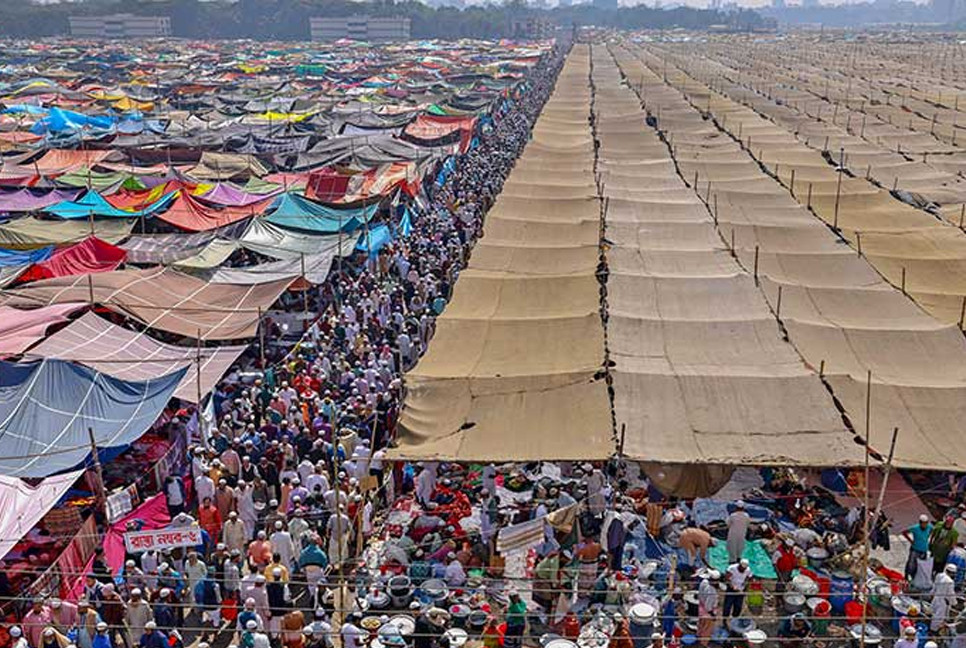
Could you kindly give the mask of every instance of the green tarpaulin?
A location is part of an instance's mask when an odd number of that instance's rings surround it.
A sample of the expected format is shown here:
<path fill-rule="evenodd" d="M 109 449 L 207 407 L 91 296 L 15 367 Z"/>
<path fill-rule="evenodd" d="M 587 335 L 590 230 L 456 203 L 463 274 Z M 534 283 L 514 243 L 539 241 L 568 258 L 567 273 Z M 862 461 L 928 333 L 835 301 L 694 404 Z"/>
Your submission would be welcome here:
<path fill-rule="evenodd" d="M 747 541 L 742 557 L 748 560 L 754 576 L 763 579 L 777 579 L 777 574 L 770 556 L 758 540 Z M 725 542 L 719 542 L 717 545 L 709 548 L 708 557 L 712 567 L 724 574 L 729 565 L 727 549 Z"/>

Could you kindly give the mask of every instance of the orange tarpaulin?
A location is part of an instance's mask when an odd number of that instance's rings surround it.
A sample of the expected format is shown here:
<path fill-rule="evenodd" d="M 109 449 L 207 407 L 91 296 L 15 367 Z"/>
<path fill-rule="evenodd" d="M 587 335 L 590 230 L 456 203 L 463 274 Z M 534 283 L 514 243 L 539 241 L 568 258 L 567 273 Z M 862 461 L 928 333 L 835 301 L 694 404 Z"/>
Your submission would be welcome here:
<path fill-rule="evenodd" d="M 54 149 L 47 152 L 33 164 L 43 175 L 57 175 L 84 168 L 90 168 L 110 155 L 111 151 L 100 150 L 96 151 L 88 150 L 68 150 Z"/>
<path fill-rule="evenodd" d="M 205 205 L 189 195 L 181 193 L 174 201 L 169 209 L 162 213 L 158 214 L 158 218 L 175 226 L 182 229 L 195 232 L 212 230 L 264 212 L 267 207 L 275 198 L 269 199 L 243 207 L 232 207 L 216 208 Z"/>

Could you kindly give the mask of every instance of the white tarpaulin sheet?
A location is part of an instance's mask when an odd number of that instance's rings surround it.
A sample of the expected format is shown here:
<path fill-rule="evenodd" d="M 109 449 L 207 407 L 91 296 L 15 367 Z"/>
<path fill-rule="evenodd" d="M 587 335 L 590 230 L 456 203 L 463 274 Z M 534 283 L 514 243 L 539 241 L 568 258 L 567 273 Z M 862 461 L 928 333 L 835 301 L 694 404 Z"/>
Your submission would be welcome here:
<path fill-rule="evenodd" d="M 47 478 L 35 487 L 30 486 L 19 478 L 0 475 L 0 560 L 19 542 L 19 540 L 27 533 L 48 513 L 84 471 L 78 470 Z"/>

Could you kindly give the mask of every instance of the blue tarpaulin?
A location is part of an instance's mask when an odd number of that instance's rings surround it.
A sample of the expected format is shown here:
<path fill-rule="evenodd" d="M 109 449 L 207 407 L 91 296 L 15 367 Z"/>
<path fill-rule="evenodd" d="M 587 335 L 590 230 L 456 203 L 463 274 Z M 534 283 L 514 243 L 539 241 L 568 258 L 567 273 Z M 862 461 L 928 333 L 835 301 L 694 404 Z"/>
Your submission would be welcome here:
<path fill-rule="evenodd" d="M 362 251 L 369 251 L 369 257 L 376 256 L 381 249 L 394 239 L 388 226 L 384 224 L 370 228 L 368 232 L 361 235 L 355 249 Z"/>
<path fill-rule="evenodd" d="M 39 120 L 30 128 L 34 134 L 70 132 L 86 129 L 109 131 L 116 125 L 116 119 L 112 116 L 107 115 L 89 116 L 84 114 L 52 107 L 47 116 Z"/>
<path fill-rule="evenodd" d="M 45 212 L 65 219 L 79 219 L 95 217 L 130 218 L 149 217 L 167 207 L 177 195 L 177 191 L 166 194 L 148 208 L 138 211 L 127 211 L 114 207 L 95 191 L 87 191 L 84 196 L 77 200 L 60 202 L 44 209 Z"/>
<path fill-rule="evenodd" d="M 444 162 L 440 171 L 439 172 L 435 181 L 436 185 L 440 187 L 444 185 L 449 176 L 455 169 L 455 157 L 450 155 Z"/>
<path fill-rule="evenodd" d="M 44 261 L 49 259 L 54 250 L 54 246 L 49 246 L 41 248 L 23 251 L 0 248 L 0 267 L 8 267 L 25 266 Z"/>
<path fill-rule="evenodd" d="M 298 194 L 287 192 L 278 197 L 270 208 L 270 214 L 264 218 L 268 222 L 281 227 L 316 233 L 324 233 L 351 232 L 361 227 L 363 223 L 371 219 L 380 207 L 378 203 L 364 207 L 340 209 L 316 203 Z"/>
<path fill-rule="evenodd" d="M 156 379 L 144 381 L 126 381 L 112 377 L 85 366 L 52 359 L 28 363 L 0 362 L 0 475 L 40 478 L 72 468 L 84 462 L 90 454 L 89 429 L 93 430 L 95 444 L 102 450 L 128 445 L 137 439 L 155 422 L 187 371 L 186 367 Z"/>
<path fill-rule="evenodd" d="M 405 237 L 411 235 L 412 229 L 411 212 L 407 206 L 403 215 L 399 225 L 399 230 L 401 235 Z"/>
<path fill-rule="evenodd" d="M 705 526 L 714 522 L 725 521 L 730 513 L 735 510 L 733 502 L 703 498 L 694 500 L 692 515 L 697 526 Z M 752 521 L 761 522 L 772 518 L 772 512 L 767 508 L 745 501 L 745 509 Z"/>

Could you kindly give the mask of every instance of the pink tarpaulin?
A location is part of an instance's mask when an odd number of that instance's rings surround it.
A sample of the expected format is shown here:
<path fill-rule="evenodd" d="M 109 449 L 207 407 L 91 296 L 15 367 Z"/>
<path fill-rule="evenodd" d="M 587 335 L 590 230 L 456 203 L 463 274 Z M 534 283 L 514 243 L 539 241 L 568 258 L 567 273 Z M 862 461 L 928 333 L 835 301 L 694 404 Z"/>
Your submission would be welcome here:
<path fill-rule="evenodd" d="M 258 194 L 248 193 L 233 185 L 225 183 L 218 183 L 214 188 L 200 196 L 196 196 L 197 200 L 219 206 L 230 207 L 245 207 L 266 201 L 276 196 L 281 193 L 281 189 L 265 194 Z"/>
<path fill-rule="evenodd" d="M 50 510 L 73 484 L 83 471 L 80 470 L 46 478 L 37 487 L 31 487 L 19 478 L 0 476 L 0 558 L 4 557 Z"/>
<path fill-rule="evenodd" d="M 126 257 L 127 251 L 95 237 L 89 237 L 80 243 L 55 251 L 48 260 L 35 264 L 26 270 L 18 279 L 22 282 L 93 273 L 108 272 L 117 269 Z"/>
<path fill-rule="evenodd" d="M 79 192 L 75 191 L 57 190 L 42 192 L 34 192 L 27 189 L 21 189 L 17 191 L 0 193 L 0 212 L 27 212 L 38 211 L 59 202 L 75 200 Z"/>
<path fill-rule="evenodd" d="M 16 308 L 4 306 L 0 306 L 0 357 L 22 353 L 39 340 L 44 337 L 49 326 L 67 321 L 67 315 L 89 305 L 85 303 L 63 303 L 30 310 L 23 310 Z"/>
<path fill-rule="evenodd" d="M 140 530 L 151 530 L 163 528 L 170 523 L 170 517 L 167 510 L 166 501 L 163 494 L 158 494 L 148 499 L 133 511 L 110 526 L 105 535 L 103 545 L 105 552 L 105 559 L 112 573 L 116 573 L 124 564 L 125 552 L 124 535 L 128 522 L 138 520 L 143 523 Z M 84 576 L 91 571 L 93 559 L 92 557 L 71 588 L 69 596 L 70 600 L 76 601 L 83 591 Z"/>

